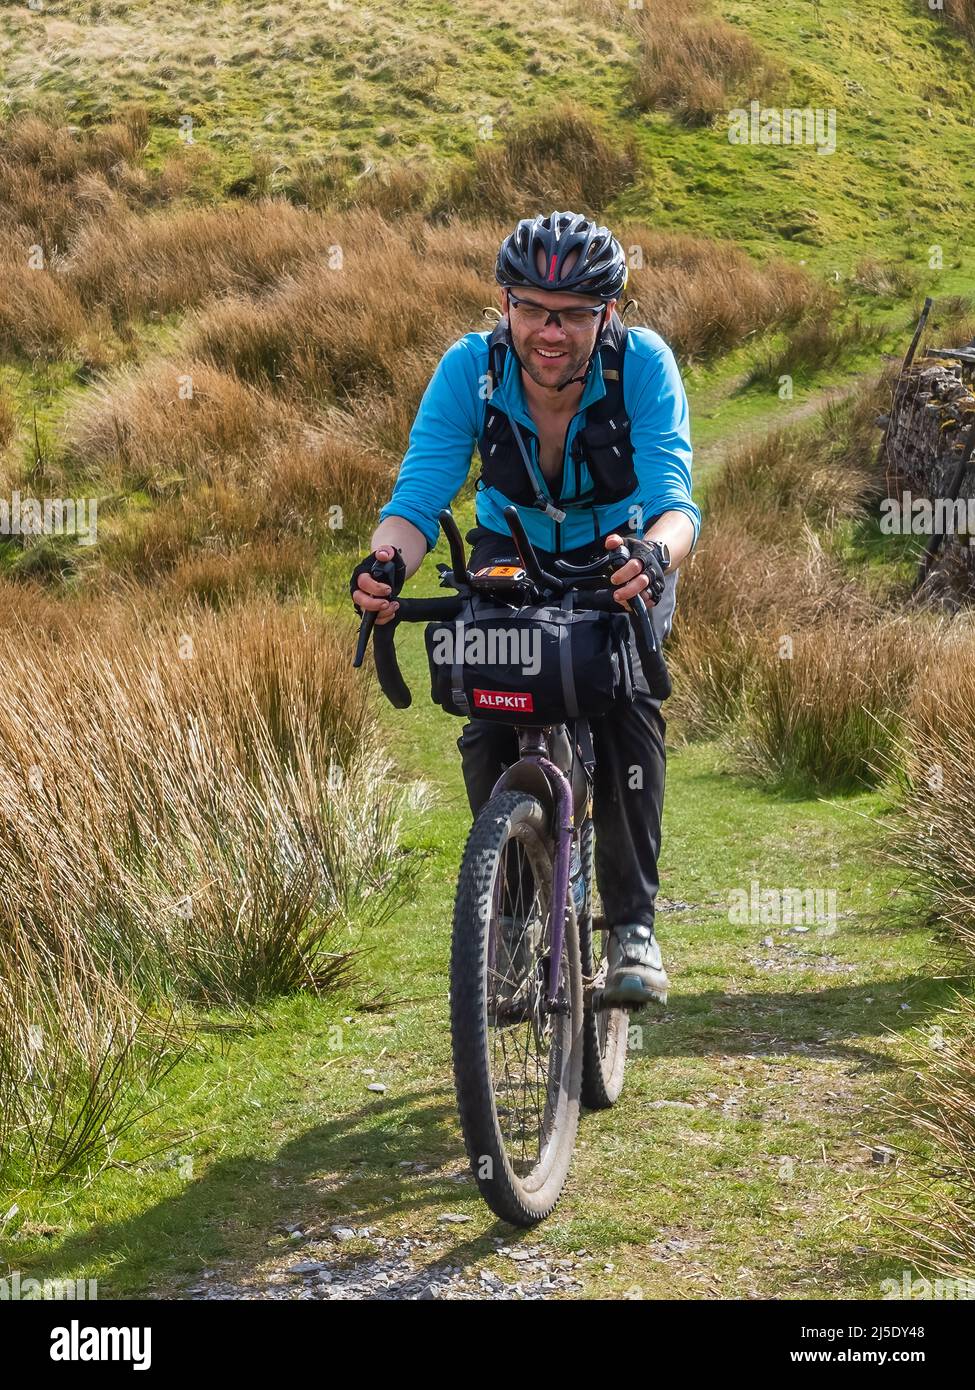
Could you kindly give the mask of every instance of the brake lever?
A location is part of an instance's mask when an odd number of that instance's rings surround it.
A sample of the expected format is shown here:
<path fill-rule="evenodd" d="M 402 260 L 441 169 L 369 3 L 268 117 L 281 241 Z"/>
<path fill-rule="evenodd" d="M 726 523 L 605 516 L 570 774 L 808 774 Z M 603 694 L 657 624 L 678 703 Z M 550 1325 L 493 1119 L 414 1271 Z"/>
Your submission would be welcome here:
<path fill-rule="evenodd" d="M 352 665 L 355 670 L 361 668 L 372 631 L 376 623 L 377 609 L 364 611 L 360 625 L 356 650 Z M 395 566 L 393 560 L 382 562 L 377 560 L 370 569 L 370 575 L 375 581 L 389 584 L 392 597 L 392 587 L 395 576 Z"/>

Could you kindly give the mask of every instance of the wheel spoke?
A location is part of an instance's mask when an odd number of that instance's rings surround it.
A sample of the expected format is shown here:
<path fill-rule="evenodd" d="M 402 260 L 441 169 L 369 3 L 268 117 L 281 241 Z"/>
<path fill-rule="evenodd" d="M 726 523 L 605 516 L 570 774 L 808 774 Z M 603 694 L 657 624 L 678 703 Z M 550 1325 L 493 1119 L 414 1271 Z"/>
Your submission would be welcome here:
<path fill-rule="evenodd" d="M 536 872 L 545 866 L 533 862 L 523 842 L 516 838 L 508 841 L 499 857 L 491 904 L 490 938 L 494 943 L 494 959 L 488 967 L 488 1026 L 494 1033 L 489 1049 L 495 1105 L 509 1161 L 519 1176 L 526 1176 L 539 1165 L 549 1139 L 558 1107 L 563 1057 L 562 1036 L 566 1016 L 547 1012 L 548 959 L 544 937 L 546 906 Z"/>

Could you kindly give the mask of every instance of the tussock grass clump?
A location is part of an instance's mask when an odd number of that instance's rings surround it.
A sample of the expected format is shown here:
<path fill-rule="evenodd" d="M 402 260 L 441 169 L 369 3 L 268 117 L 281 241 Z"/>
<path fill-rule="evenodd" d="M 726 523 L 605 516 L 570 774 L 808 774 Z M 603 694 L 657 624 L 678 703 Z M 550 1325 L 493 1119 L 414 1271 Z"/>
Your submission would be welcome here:
<path fill-rule="evenodd" d="M 971 976 L 975 951 L 975 854 L 969 829 L 975 816 L 975 734 L 971 714 L 975 688 L 975 631 L 969 618 L 957 617 L 942 634 L 937 653 L 907 710 L 897 747 L 885 761 L 898 811 L 887 822 L 887 852 L 928 910 L 928 922 L 937 929 L 951 971 Z M 933 1144 L 933 1159 L 922 1168 L 913 1168 L 905 1181 L 899 1224 L 916 1258 L 920 1249 L 926 1267 L 948 1276 L 970 1278 L 975 1258 L 975 1177 L 972 1166 L 975 1139 L 975 1005 L 962 993 L 944 1018 L 941 1030 L 913 1060 L 918 1066 L 917 1083 L 902 1107 L 904 1115 Z M 936 1181 L 937 1202 L 917 1202 Z"/>
<path fill-rule="evenodd" d="M 63 463 L 90 479 L 98 478 L 114 489 L 142 489 L 154 495 L 170 493 L 178 483 L 198 479 L 232 478 L 251 462 L 256 452 L 272 438 L 300 437 L 300 421 L 269 394 L 256 390 L 232 375 L 200 362 L 155 361 L 141 370 L 130 369 L 92 388 L 79 402 L 67 426 Z"/>
<path fill-rule="evenodd" d="M 258 300 L 230 299 L 199 315 L 189 334 L 188 350 L 253 384 L 313 400 L 349 404 L 368 394 L 396 392 L 400 384 L 400 366 L 404 354 L 423 354 L 431 370 L 450 339 L 480 323 L 486 292 L 485 280 L 459 258 L 449 236 L 436 236 L 419 220 L 394 227 L 362 213 L 348 214 L 340 226 L 342 257 L 340 270 L 319 262 L 306 265 L 272 294 Z"/>
<path fill-rule="evenodd" d="M 166 563 L 160 561 L 157 527 L 143 529 L 128 546 L 123 539 L 117 562 L 121 571 L 145 580 L 161 580 L 160 598 L 170 605 L 190 600 L 215 609 L 258 595 L 269 595 L 283 600 L 307 593 L 317 573 L 321 558 L 321 547 L 307 537 L 284 537 L 273 540 L 254 538 L 231 544 L 225 534 L 207 535 L 201 544 L 181 545 L 182 536 L 173 543 L 174 556 Z"/>
<path fill-rule="evenodd" d="M 631 265 L 626 294 L 637 299 L 646 322 L 663 336 L 678 355 L 686 360 L 712 356 L 741 344 L 750 335 L 772 325 L 792 325 L 804 314 L 824 312 L 828 295 L 821 285 L 800 268 L 780 260 L 761 266 L 733 243 L 709 238 L 657 232 L 643 224 L 626 224 L 617 232 Z"/>
<path fill-rule="evenodd" d="M 141 201 L 150 186 L 147 175 L 139 168 L 148 136 L 148 116 L 143 108 L 131 108 L 113 122 L 82 129 L 32 114 L 17 115 L 0 129 L 0 224 L 9 233 L 17 233 L 42 245 L 49 256 L 66 250 L 75 228 L 87 218 L 130 200 Z"/>
<path fill-rule="evenodd" d="M 975 0 L 944 0 L 942 12 L 946 21 L 975 45 Z"/>
<path fill-rule="evenodd" d="M 842 614 L 866 621 L 874 615 L 867 599 L 826 554 L 807 526 L 800 544 L 788 538 L 756 544 L 753 531 L 738 518 L 712 518 L 709 513 L 698 547 L 682 568 L 670 657 L 676 676 L 672 707 L 679 716 L 684 733 L 695 738 L 730 734 L 743 714 L 745 698 L 764 653 L 774 648 L 783 634 L 804 631 L 826 618 Z"/>
<path fill-rule="evenodd" d="M 782 77 L 782 70 L 747 33 L 708 11 L 708 7 L 685 0 L 659 0 L 634 14 L 641 47 L 633 88 L 635 101 L 642 110 L 669 109 L 685 124 L 693 126 L 709 124 L 732 106 L 755 96 L 767 96 L 770 87 Z"/>
<path fill-rule="evenodd" d="M 377 499 L 390 488 L 390 474 L 385 462 L 348 440 L 324 434 L 307 443 L 275 446 L 254 461 L 245 477 L 234 480 L 231 460 L 222 459 L 223 473 L 165 497 L 151 511 L 125 517 L 125 523 L 99 542 L 100 557 L 108 569 L 147 584 L 165 579 L 167 599 L 180 591 L 225 598 L 253 587 L 291 593 L 308 584 L 316 573 L 322 550 L 336 542 L 362 544 L 374 524 Z"/>
<path fill-rule="evenodd" d="M 423 211 L 436 196 L 436 181 L 432 167 L 427 162 L 419 162 L 372 165 L 371 160 L 363 170 L 360 161 L 339 154 L 301 158 L 280 190 L 292 203 L 316 211 L 369 208 L 388 218 Z M 255 186 L 259 186 L 259 177 L 255 174 Z"/>
<path fill-rule="evenodd" d="M 30 245 L 25 242 L 19 250 L 9 241 L 0 252 L 0 352 L 9 357 L 23 355 L 33 360 L 62 358 L 85 333 L 86 323 L 84 308 L 76 293 L 48 268 L 34 268 L 29 261 Z"/>
<path fill-rule="evenodd" d="M 394 218 L 405 212 L 421 212 L 427 207 L 434 195 L 434 181 L 429 167 L 418 163 L 412 164 L 403 163 L 379 168 L 360 178 L 346 198 L 346 205 L 352 208 L 369 208 L 386 218 Z"/>
<path fill-rule="evenodd" d="M 0 931 L 0 1178 L 8 1187 L 96 1169 L 109 1157 L 117 1141 L 152 1108 L 151 1092 L 186 1052 L 188 1022 L 162 1007 L 148 1012 L 134 995 L 102 975 L 84 940 L 63 937 L 54 948 L 32 941 L 20 924 L 7 921 Z"/>
<path fill-rule="evenodd" d="M 558 207 L 593 213 L 604 207 L 636 178 L 639 168 L 637 151 L 632 141 L 621 147 L 610 141 L 592 115 L 581 107 L 568 103 L 534 113 L 495 139 L 479 142 L 472 165 L 454 173 L 437 211 L 458 211 L 477 216 L 517 217 Z"/>
<path fill-rule="evenodd" d="M 910 1059 L 916 1075 L 909 1099 L 896 1102 L 898 1116 L 914 1126 L 932 1146 L 935 1158 L 921 1169 L 916 1164 L 894 1193 L 895 1201 L 887 1206 L 902 1239 L 898 1251 L 910 1269 L 919 1266 L 950 1279 L 964 1280 L 969 1290 L 975 1261 L 975 1173 L 971 1164 L 975 1147 L 975 1001 L 960 993 L 939 1030 L 914 1046 Z M 949 1287 L 946 1298 L 966 1296 Z"/>
<path fill-rule="evenodd" d="M 754 365 L 748 379 L 748 384 L 759 382 L 775 384 L 785 375 L 801 379 L 826 367 L 838 365 L 849 352 L 878 348 L 887 335 L 885 325 L 866 322 L 858 312 L 845 324 L 828 317 L 816 315 L 805 319 L 790 330 L 783 345 L 764 354 Z"/>
<path fill-rule="evenodd" d="M 736 741 L 744 763 L 768 785 L 807 790 L 851 791 L 876 783 L 882 775 L 882 762 L 896 743 L 903 711 L 932 656 L 931 641 L 924 627 L 908 620 L 886 619 L 871 626 L 852 622 L 844 615 L 795 633 L 783 632 L 763 649 L 750 676 L 744 717 Z"/>
<path fill-rule="evenodd" d="M 899 299 L 917 291 L 921 282 L 921 277 L 910 265 L 869 256 L 860 259 L 853 272 L 853 282 L 855 286 L 879 297 Z"/>
<path fill-rule="evenodd" d="M 855 514 L 878 489 L 875 418 L 890 389 L 884 378 L 866 382 L 850 397 L 827 407 L 812 425 L 797 425 L 745 444 L 729 457 L 706 493 L 704 527 L 698 549 L 682 569 L 672 659 L 678 674 L 674 704 L 689 735 L 725 736 L 748 768 L 772 786 L 843 790 L 876 780 L 875 761 L 891 746 L 902 710 L 930 648 L 924 627 L 894 622 L 858 580 L 845 573 L 838 559 L 826 550 L 812 525 L 828 530 Z"/>
<path fill-rule="evenodd" d="M 975 692 L 972 659 L 975 654 L 975 631 L 963 615 L 942 635 L 938 661 L 933 664 L 907 710 L 899 761 L 890 767 L 905 815 L 891 845 L 932 904 L 936 916 L 968 957 L 975 957 L 975 858 L 969 836 L 958 829 L 969 825 L 975 802 L 975 732 L 972 727 L 970 699 Z"/>
<path fill-rule="evenodd" d="M 397 854 L 397 800 L 375 741 L 368 690 L 340 657 L 349 635 L 313 614 L 253 602 L 220 617 L 191 611 L 163 620 L 113 610 L 95 630 L 86 619 L 91 608 L 69 611 L 7 591 L 0 631 L 0 858 L 5 872 L 0 919 L 0 1112 L 14 1116 L 11 1151 L 44 1167 L 60 1154 L 78 1161 L 131 1110 L 134 1069 L 147 1064 L 149 1081 L 173 1050 L 166 1010 L 194 1002 L 235 1007 L 301 988 L 327 990 L 346 977 L 350 966 L 349 923 L 382 919 L 403 891 L 405 863 Z M 51 1046 L 39 1060 L 31 1051 L 34 1026 L 50 1030 Z M 64 1136 L 83 1132 L 94 1137 L 80 1147 Z M 49 631 L 36 626 L 45 611 L 54 614 Z"/>
<path fill-rule="evenodd" d="M 118 227 L 132 211 L 171 201 L 185 193 L 194 156 L 183 150 L 150 174 L 143 166 L 150 121 L 143 107 L 125 108 L 115 121 L 82 129 L 56 118 L 27 114 L 14 116 L 0 130 L 0 351 L 33 359 L 56 359 L 79 353 L 91 371 L 108 367 L 114 356 L 106 304 L 127 276 L 125 254 L 115 240 Z M 70 255 L 81 244 L 99 257 L 103 267 L 102 299 L 86 295 L 71 279 Z"/>
<path fill-rule="evenodd" d="M 830 402 L 813 422 L 773 431 L 757 439 L 748 441 L 728 456 L 719 473 L 707 486 L 708 515 L 716 521 L 747 526 L 750 533 L 774 537 L 799 530 L 806 521 L 828 529 L 838 522 L 858 515 L 883 491 L 883 478 L 876 459 L 876 416 L 889 405 L 890 384 L 886 377 L 869 379 L 846 399 Z"/>
<path fill-rule="evenodd" d="M 74 486 L 93 486 L 115 498 L 141 494 L 154 502 L 151 509 L 127 507 L 115 523 L 103 520 L 97 555 L 85 557 L 109 572 L 144 583 L 166 580 L 166 599 L 193 595 L 216 603 L 257 588 L 292 594 L 313 580 L 323 548 L 359 540 L 374 525 L 376 507 L 392 481 L 389 462 L 356 438 L 355 421 L 337 415 L 323 427 L 310 425 L 290 403 L 203 362 L 155 361 L 139 371 L 124 371 L 88 392 L 69 419 L 63 450 L 49 467 L 50 480 L 68 494 Z"/>
<path fill-rule="evenodd" d="M 331 247 L 342 242 L 326 220 L 279 199 L 256 203 L 235 203 L 215 208 L 191 207 L 116 218 L 109 226 L 94 222 L 76 235 L 66 270 L 67 281 L 86 306 L 106 306 L 117 321 L 149 313 L 166 314 L 191 308 L 209 299 L 230 295 L 257 296 L 312 262 L 327 261 Z"/>

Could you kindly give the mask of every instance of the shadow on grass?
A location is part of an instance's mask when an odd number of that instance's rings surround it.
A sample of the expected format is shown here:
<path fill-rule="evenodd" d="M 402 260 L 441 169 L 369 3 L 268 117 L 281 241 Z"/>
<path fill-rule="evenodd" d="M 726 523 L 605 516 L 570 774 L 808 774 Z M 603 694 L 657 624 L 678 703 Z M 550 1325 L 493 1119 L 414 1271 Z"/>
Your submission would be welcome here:
<path fill-rule="evenodd" d="M 810 989 L 806 983 L 792 989 L 748 994 L 714 990 L 683 996 L 673 994 L 665 1012 L 641 1011 L 631 1022 L 643 1028 L 642 1057 L 731 1055 L 780 1056 L 854 1062 L 858 1071 L 895 1070 L 897 1060 L 854 1039 L 887 1036 L 920 1027 L 928 1015 L 936 1014 L 949 1003 L 959 981 L 935 980 L 910 975 L 897 979 Z M 815 969 L 815 956 L 806 969 Z"/>
<path fill-rule="evenodd" d="M 98 1280 L 101 1298 L 183 1297 L 205 1268 L 217 1267 L 221 1279 L 249 1287 L 254 1268 L 291 1250 L 297 1259 L 308 1241 L 292 1241 L 285 1227 L 296 1226 L 313 1242 L 328 1240 L 330 1225 L 365 1227 L 381 1219 L 412 1213 L 411 1234 L 446 1235 L 432 1218 L 426 1227 L 423 1214 L 431 1207 L 483 1211 L 475 1185 L 453 1181 L 444 1168 L 454 1172 L 465 1162 L 452 1090 L 440 1088 L 381 1099 L 335 1118 L 286 1142 L 272 1159 L 244 1156 L 218 1160 L 179 1192 L 131 1218 L 68 1237 L 55 1250 L 19 1255 L 9 1243 L 5 1257 L 26 1276 L 42 1279 L 91 1275 L 107 1264 L 110 1271 Z M 518 1239 L 513 1229 L 499 1224 L 484 1235 L 431 1256 L 431 1268 L 409 1278 L 418 1291 L 431 1281 L 434 1266 L 464 1264 L 489 1252 L 492 1233 Z M 341 1245 L 328 1253 L 329 1267 L 338 1268 L 364 1258 L 360 1247 L 344 1256 Z M 421 1162 L 432 1171 L 419 1173 L 410 1167 Z M 233 1267 L 219 1272 L 222 1262 Z"/>
<path fill-rule="evenodd" d="M 484 1211 L 475 1185 L 455 1179 L 467 1170 L 452 1091 L 446 1085 L 374 1100 L 291 1139 L 270 1159 L 248 1156 L 220 1159 L 176 1194 L 133 1217 L 68 1237 L 56 1249 L 11 1257 L 24 1273 L 40 1279 L 88 1275 L 108 1267 L 99 1287 L 103 1297 L 184 1297 L 206 1268 L 216 1267 L 218 1278 L 261 1295 L 260 1264 L 328 1238 L 331 1225 L 363 1227 L 382 1222 L 390 1236 L 389 1217 L 409 1218 L 410 1235 L 437 1239 L 427 1264 L 374 1294 L 375 1298 L 416 1297 L 445 1265 L 463 1268 L 493 1252 L 492 1236 L 513 1244 L 533 1236 L 498 1222 L 477 1236 L 442 1246 L 449 1233 L 433 1219 L 433 1208 L 457 1210 L 478 1220 Z M 662 1015 L 635 1015 L 634 1023 L 645 1024 L 643 1049 L 630 1060 L 635 1067 L 665 1056 L 770 1055 L 853 1061 L 859 1070 L 890 1069 L 896 1064 L 878 1051 L 848 1040 L 916 1027 L 950 995 L 949 982 L 921 982 L 909 977 L 897 981 L 748 995 L 716 991 L 676 998 Z M 361 1247 L 335 1247 L 324 1257 L 334 1269 L 366 1258 Z M 291 1241 L 287 1226 L 299 1227 L 307 1239 Z M 900 1008 L 906 990 L 913 991 L 910 1012 Z M 410 1251 L 414 1262 L 425 1259 L 423 1246 Z M 826 1029 L 846 1035 L 840 1041 L 825 1037 Z"/>

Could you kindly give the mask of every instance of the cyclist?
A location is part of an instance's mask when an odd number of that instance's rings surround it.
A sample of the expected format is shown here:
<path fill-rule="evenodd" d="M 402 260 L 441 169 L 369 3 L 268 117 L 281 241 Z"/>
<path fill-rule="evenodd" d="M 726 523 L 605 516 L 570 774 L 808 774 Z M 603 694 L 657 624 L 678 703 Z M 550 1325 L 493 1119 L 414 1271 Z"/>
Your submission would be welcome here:
<path fill-rule="evenodd" d="M 349 589 L 358 610 L 375 610 L 380 624 L 394 619 L 400 588 L 438 540 L 438 512 L 450 503 L 467 479 L 476 443 L 481 461 L 470 567 L 517 561 L 502 509 L 514 503 L 544 567 L 557 555 L 579 564 L 626 543 L 632 559 L 611 576 L 621 606 L 639 592 L 650 606 L 658 641 L 668 633 L 674 610 L 677 567 L 696 543 L 701 515 L 691 496 L 691 451 L 687 400 L 674 356 L 664 341 L 648 328 L 626 328 L 615 309 L 627 281 L 626 256 L 610 230 L 576 213 L 555 212 L 523 219 L 503 242 L 496 261 L 502 319 L 492 333 L 468 333 L 445 351 L 423 396 L 390 501 L 381 510 L 370 553 L 354 570 Z M 594 721 L 596 878 L 610 932 L 605 1003 L 630 1006 L 666 1001 L 668 983 L 654 929 L 665 771 L 665 721 L 658 701 L 650 696 L 631 637 L 635 692 L 633 702 L 606 720 Z M 507 726 L 472 719 L 458 740 L 469 801 L 475 816 L 504 767 L 518 757 L 516 734 Z M 394 584 L 378 583 L 367 571 L 376 558 L 395 561 Z"/>

